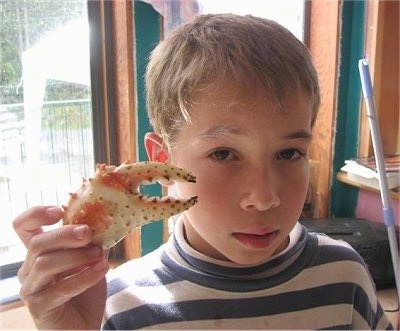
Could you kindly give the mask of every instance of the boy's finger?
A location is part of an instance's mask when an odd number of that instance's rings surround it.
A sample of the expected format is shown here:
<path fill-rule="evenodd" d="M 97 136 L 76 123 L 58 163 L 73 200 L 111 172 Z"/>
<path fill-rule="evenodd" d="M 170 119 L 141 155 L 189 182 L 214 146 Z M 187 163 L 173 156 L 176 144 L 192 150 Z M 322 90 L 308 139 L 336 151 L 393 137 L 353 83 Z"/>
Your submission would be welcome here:
<path fill-rule="evenodd" d="M 47 256 L 51 253 L 56 251 L 71 253 L 71 249 L 83 247 L 88 245 L 92 237 L 92 233 L 87 225 L 65 225 L 53 230 L 37 234 L 31 238 L 28 244 L 28 248 L 27 255 L 20 271 L 20 278 L 30 273 L 35 264 L 42 261 Z M 57 264 L 57 260 L 55 260 Z"/>
<path fill-rule="evenodd" d="M 27 248 L 32 237 L 43 232 L 42 226 L 55 224 L 62 216 L 63 212 L 61 208 L 56 206 L 36 206 L 28 209 L 14 219 L 13 224 L 14 229 Z"/>
<path fill-rule="evenodd" d="M 29 307 L 31 313 L 34 318 L 45 318 L 46 315 L 51 314 L 51 310 L 64 309 L 60 307 L 72 298 L 93 287 L 93 290 L 98 292 L 101 287 L 104 292 L 105 290 L 105 279 L 104 277 L 108 269 L 108 265 L 105 261 L 101 261 L 91 267 L 86 269 L 79 273 L 56 282 L 41 291 L 27 295 L 21 296 L 26 305 Z"/>
<path fill-rule="evenodd" d="M 21 268 L 18 274 L 19 279 L 23 286 L 21 290 L 25 297 L 26 296 L 38 292 L 59 280 L 77 273 L 91 265 L 104 260 L 103 252 L 101 248 L 102 247 L 93 246 L 67 250 L 61 250 L 42 255 L 36 259 L 29 265 L 29 262 L 24 264 Z"/>

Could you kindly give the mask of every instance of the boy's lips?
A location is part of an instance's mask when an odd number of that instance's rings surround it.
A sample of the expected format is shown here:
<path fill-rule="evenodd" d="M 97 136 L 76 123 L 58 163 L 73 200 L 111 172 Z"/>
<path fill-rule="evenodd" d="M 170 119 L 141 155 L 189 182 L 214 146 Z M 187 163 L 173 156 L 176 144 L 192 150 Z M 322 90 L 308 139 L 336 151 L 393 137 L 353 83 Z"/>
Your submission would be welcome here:
<path fill-rule="evenodd" d="M 236 239 L 242 244 L 248 247 L 258 249 L 266 248 L 266 247 L 270 246 L 277 236 L 278 235 L 278 231 L 273 231 L 269 232 L 266 232 L 261 234 L 251 233 L 245 233 L 237 232 L 233 233 L 233 237 Z"/>

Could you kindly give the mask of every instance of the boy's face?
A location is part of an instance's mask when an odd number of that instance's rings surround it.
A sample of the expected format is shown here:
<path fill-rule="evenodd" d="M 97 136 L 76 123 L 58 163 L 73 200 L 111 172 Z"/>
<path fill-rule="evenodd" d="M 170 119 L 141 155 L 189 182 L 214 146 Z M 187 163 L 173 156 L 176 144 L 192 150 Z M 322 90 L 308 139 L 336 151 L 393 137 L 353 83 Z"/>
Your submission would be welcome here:
<path fill-rule="evenodd" d="M 299 94 L 288 97 L 283 104 L 283 112 L 274 104 L 262 98 L 238 97 L 234 88 L 228 86 L 198 97 L 191 113 L 191 122 L 181 131 L 169 156 L 169 163 L 185 168 L 197 176 L 197 184 L 175 184 L 179 196 L 198 196 L 198 203 L 184 214 L 184 222 L 187 240 L 192 247 L 210 257 L 233 261 L 239 264 L 250 265 L 263 262 L 275 253 L 282 251 L 288 245 L 288 235 L 300 216 L 309 182 L 308 171 L 309 160 L 308 156 L 311 139 L 311 100 L 307 95 Z"/>

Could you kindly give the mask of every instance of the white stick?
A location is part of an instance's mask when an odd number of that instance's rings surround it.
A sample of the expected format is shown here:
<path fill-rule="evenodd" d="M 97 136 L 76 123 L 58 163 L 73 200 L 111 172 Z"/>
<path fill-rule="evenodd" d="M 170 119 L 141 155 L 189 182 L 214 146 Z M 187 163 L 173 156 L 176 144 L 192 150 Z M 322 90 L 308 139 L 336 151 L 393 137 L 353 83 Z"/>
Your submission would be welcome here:
<path fill-rule="evenodd" d="M 373 91 L 370 75 L 368 63 L 366 59 L 361 59 L 359 62 L 359 69 L 363 92 L 368 116 L 376 164 L 378 172 L 380 192 L 383 208 L 383 215 L 385 224 L 387 228 L 392 259 L 396 285 L 398 298 L 398 303 L 400 303 L 400 285 L 399 252 L 396 235 L 394 220 L 394 216 L 390 201 L 384 159 L 380 132 L 377 120 L 376 111 L 374 102 Z"/>

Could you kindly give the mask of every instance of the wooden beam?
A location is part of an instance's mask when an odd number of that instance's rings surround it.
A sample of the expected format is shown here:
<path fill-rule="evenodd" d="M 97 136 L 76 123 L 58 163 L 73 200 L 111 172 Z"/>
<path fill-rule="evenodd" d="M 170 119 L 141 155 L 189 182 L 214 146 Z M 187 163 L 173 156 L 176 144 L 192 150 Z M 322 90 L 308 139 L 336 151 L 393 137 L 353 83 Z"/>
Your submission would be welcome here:
<path fill-rule="evenodd" d="M 121 163 L 128 160 L 132 162 L 136 162 L 136 148 L 137 144 L 136 137 L 136 104 L 134 62 L 135 47 L 134 38 L 133 15 L 133 4 L 131 0 L 125 1 L 112 1 L 113 51 L 115 101 L 116 133 L 118 162 Z M 124 255 L 125 259 L 131 259 L 141 256 L 141 242 L 140 229 L 134 229 L 126 238 L 123 243 L 124 247 Z"/>
<path fill-rule="evenodd" d="M 132 1 L 113 1 L 112 11 L 113 23 L 113 40 L 115 81 L 116 107 L 115 111 L 117 122 L 118 156 L 119 162 L 129 160 L 133 162 L 136 161 L 136 110 L 134 68 L 134 32 L 132 16 Z"/>
<path fill-rule="evenodd" d="M 313 139 L 310 156 L 314 160 L 319 161 L 319 178 L 317 187 L 320 196 L 317 214 L 320 218 L 328 216 L 329 205 L 330 201 L 330 189 L 332 177 L 332 161 L 335 121 L 336 117 L 339 45 L 340 2 L 335 0 L 320 1 L 318 0 L 311 0 L 310 35 L 310 50 L 319 78 L 321 94 L 321 104 L 317 121 L 314 128 L 313 135 Z"/>
<path fill-rule="evenodd" d="M 382 138 L 382 145 L 385 153 L 400 153 L 400 116 L 399 93 L 400 69 L 399 64 L 400 60 L 399 51 L 400 47 L 399 28 L 400 2 L 396 0 L 394 1 L 384 1 L 368 0 L 365 52 L 365 56 L 369 63 L 372 83 L 374 87 L 374 93 L 376 109 Z M 373 152 L 368 119 L 366 112 L 365 103 L 363 102 L 361 108 L 360 142 L 359 151 L 359 156 L 372 156 Z"/>

